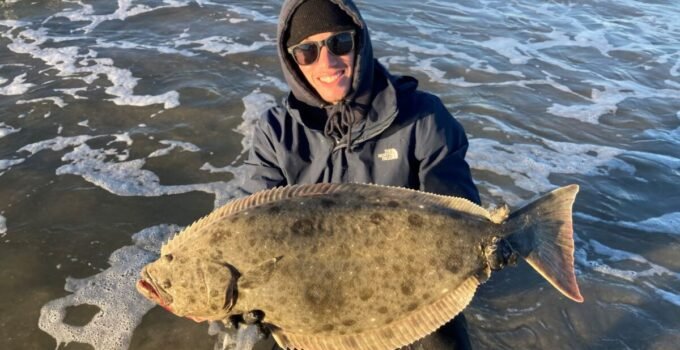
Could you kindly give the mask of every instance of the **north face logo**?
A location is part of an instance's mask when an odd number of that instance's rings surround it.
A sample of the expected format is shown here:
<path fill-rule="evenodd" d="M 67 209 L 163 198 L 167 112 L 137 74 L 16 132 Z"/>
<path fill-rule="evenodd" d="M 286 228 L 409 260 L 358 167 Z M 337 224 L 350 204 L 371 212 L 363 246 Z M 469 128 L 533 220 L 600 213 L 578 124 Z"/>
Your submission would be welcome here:
<path fill-rule="evenodd" d="M 397 150 L 393 148 L 390 148 L 385 150 L 380 154 L 377 156 L 383 161 L 387 161 L 396 160 L 400 157 Z"/>

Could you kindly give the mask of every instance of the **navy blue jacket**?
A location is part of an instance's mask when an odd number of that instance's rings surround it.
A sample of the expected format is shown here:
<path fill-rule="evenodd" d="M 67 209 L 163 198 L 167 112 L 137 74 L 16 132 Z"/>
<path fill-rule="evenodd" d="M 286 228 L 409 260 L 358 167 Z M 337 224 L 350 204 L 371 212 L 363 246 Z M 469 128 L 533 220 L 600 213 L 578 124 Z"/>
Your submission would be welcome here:
<path fill-rule="evenodd" d="M 375 61 L 375 81 L 383 80 L 382 89 L 374 95 L 371 112 L 354 129 L 352 143 L 339 143 L 332 137 L 325 135 L 322 128 L 314 126 L 310 119 L 321 116 L 313 114 L 309 119 L 304 116 L 305 108 L 295 108 L 299 103 L 291 93 L 283 102 L 283 107 L 272 108 L 264 115 L 255 128 L 253 144 L 246 162 L 247 172 L 246 180 L 242 187 L 248 193 L 277 186 L 326 182 L 343 183 L 371 183 L 411 188 L 440 194 L 453 195 L 470 199 L 476 203 L 480 202 L 477 190 L 472 180 L 469 167 L 464 159 L 468 144 L 463 128 L 446 109 L 440 100 L 431 94 L 417 90 L 417 81 L 409 77 L 392 77 L 380 64 Z"/>

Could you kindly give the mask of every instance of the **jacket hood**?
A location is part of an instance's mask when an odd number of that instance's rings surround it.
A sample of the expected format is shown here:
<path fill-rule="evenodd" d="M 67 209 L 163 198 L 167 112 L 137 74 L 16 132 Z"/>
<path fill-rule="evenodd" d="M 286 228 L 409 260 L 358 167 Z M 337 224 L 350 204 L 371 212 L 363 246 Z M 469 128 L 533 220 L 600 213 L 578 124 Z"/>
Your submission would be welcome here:
<path fill-rule="evenodd" d="M 371 42 L 366 24 L 352 0 L 327 0 L 336 4 L 352 18 L 359 29 L 357 36 L 357 47 L 351 89 L 343 102 L 350 105 L 357 104 L 367 105 L 370 103 L 374 66 Z M 291 90 L 292 95 L 299 101 L 311 106 L 322 108 L 330 104 L 324 101 L 308 83 L 287 51 L 286 42 L 286 35 L 292 15 L 295 11 L 305 0 L 286 0 L 282 5 L 277 32 L 277 49 L 282 68 L 283 74 Z"/>

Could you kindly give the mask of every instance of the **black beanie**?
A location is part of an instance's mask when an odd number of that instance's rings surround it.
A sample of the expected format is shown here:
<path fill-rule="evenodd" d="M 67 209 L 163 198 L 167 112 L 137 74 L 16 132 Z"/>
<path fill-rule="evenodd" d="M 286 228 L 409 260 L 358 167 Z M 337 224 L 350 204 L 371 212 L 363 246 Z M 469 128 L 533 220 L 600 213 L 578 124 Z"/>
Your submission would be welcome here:
<path fill-rule="evenodd" d="M 306 0 L 295 11 L 289 21 L 288 32 L 286 43 L 287 47 L 297 44 L 307 37 L 317 34 L 327 32 L 337 32 L 347 30 L 357 29 L 357 26 L 351 17 L 337 5 L 329 0 Z"/>

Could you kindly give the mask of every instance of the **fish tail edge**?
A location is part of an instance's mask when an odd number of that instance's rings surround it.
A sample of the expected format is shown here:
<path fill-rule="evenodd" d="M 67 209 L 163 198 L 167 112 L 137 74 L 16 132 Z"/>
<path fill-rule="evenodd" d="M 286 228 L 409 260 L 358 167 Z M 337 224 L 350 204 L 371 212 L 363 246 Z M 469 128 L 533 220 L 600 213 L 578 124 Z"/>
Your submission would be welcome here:
<path fill-rule="evenodd" d="M 543 277 L 565 296 L 577 302 L 583 302 L 584 299 L 580 292 L 575 274 L 574 263 L 574 249 L 572 207 L 579 189 L 578 185 L 574 184 L 556 189 L 530 202 L 521 208 L 511 213 L 504 224 L 506 228 L 507 240 L 516 251 Z"/>

